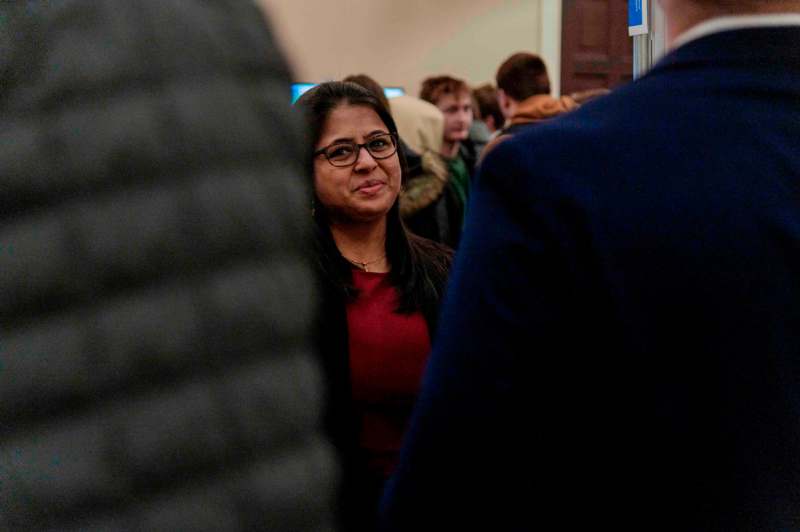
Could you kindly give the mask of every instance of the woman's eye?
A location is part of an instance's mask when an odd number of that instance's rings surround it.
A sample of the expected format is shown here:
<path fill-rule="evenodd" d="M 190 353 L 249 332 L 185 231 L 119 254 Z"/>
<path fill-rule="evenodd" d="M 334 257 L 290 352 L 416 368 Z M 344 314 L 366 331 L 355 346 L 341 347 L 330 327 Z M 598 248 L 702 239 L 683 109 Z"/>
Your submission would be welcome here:
<path fill-rule="evenodd" d="M 382 151 L 390 148 L 390 143 L 386 139 L 382 138 L 377 138 L 379 139 L 374 139 L 369 142 L 369 146 L 370 150 L 377 151 Z"/>
<path fill-rule="evenodd" d="M 330 148 L 328 152 L 328 157 L 332 159 L 343 159 L 349 157 L 353 152 L 353 148 L 348 145 L 341 145 L 339 146 L 335 146 Z"/>

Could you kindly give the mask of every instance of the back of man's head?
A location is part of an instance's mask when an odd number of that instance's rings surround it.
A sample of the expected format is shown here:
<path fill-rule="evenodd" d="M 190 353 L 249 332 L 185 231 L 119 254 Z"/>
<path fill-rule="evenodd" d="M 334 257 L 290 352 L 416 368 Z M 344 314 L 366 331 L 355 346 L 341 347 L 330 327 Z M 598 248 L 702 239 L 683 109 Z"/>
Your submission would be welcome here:
<path fill-rule="evenodd" d="M 489 127 L 491 131 L 498 129 L 504 124 L 504 117 L 498 103 L 497 96 L 497 90 L 492 85 L 487 83 L 478 87 L 473 90 L 473 94 L 474 98 L 477 103 L 481 118 Z"/>
<path fill-rule="evenodd" d="M 518 102 L 526 99 L 534 95 L 550 93 L 550 84 L 546 66 L 541 58 L 533 53 L 520 52 L 511 56 L 500 65 L 496 75 L 496 84 L 507 96 Z"/>

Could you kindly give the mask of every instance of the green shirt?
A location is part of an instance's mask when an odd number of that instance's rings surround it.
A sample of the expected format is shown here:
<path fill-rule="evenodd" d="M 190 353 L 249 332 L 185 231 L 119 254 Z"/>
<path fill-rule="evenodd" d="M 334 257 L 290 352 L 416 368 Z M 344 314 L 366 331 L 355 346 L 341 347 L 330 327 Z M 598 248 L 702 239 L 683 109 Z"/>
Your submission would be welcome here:
<path fill-rule="evenodd" d="M 459 202 L 463 214 L 462 221 L 462 228 L 466 212 L 467 199 L 469 194 L 469 186 L 470 178 L 466 163 L 459 154 L 455 158 L 448 160 L 449 177 Z"/>

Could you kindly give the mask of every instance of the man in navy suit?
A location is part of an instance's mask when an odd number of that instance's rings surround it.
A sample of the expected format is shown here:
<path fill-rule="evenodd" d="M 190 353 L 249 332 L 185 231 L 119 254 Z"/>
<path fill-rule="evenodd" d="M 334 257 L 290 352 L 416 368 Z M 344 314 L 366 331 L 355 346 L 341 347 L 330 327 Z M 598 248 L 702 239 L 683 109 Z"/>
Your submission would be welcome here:
<path fill-rule="evenodd" d="M 564 117 L 532 129 L 499 146 L 485 159 L 470 205 L 465 236 L 455 264 L 436 342 L 400 465 L 384 497 L 383 519 L 385 530 L 800 530 L 800 1 L 662 0 L 672 51 L 643 78 Z"/>

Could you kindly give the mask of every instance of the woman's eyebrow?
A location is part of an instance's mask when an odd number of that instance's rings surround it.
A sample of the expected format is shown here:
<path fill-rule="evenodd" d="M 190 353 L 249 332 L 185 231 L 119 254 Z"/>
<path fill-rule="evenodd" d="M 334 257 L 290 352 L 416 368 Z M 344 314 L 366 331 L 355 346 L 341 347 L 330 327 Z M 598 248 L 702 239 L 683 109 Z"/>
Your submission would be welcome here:
<path fill-rule="evenodd" d="M 341 137 L 331 141 L 328 145 L 347 142 L 355 142 L 354 137 Z M 379 135 L 384 135 L 389 133 L 384 130 L 375 130 L 363 136 L 366 138 L 370 138 Z"/>
<path fill-rule="evenodd" d="M 329 144 L 334 144 L 346 142 L 354 142 L 354 138 L 350 137 L 341 137 L 331 141 Z"/>

